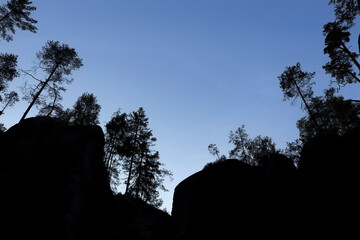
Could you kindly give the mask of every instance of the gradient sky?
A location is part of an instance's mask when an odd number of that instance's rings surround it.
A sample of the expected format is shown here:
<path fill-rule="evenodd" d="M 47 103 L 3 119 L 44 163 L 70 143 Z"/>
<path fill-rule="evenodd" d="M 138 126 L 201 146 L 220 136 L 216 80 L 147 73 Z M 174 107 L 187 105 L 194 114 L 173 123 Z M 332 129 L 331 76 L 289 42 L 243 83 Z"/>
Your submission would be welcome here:
<path fill-rule="evenodd" d="M 68 86 L 62 103 L 63 107 L 71 107 L 79 96 L 85 92 L 94 93 L 102 107 L 100 121 L 102 127 L 119 107 L 124 112 L 134 111 L 143 106 L 154 134 L 158 141 L 155 147 L 167 169 L 173 171 L 173 182 L 166 180 L 165 185 L 171 191 L 161 194 L 166 208 L 170 212 L 174 187 L 185 178 L 202 169 L 204 165 L 215 159 L 208 153 L 207 146 L 211 143 L 217 143 L 222 154 L 227 154 L 231 147 L 228 143 L 229 130 L 235 130 L 244 123 L 251 138 L 259 135 L 271 137 L 280 149 L 298 137 L 296 121 L 305 114 L 299 109 L 299 102 L 293 106 L 288 102 L 284 102 L 277 78 L 287 66 L 301 62 L 304 71 L 316 72 L 316 83 L 315 92 L 319 94 L 329 85 L 329 78 L 322 69 L 328 58 L 323 54 L 324 40 L 322 26 L 333 19 L 333 10 L 326 0 L 137 0 L 105 0 L 101 1 L 87 0 L 32 0 L 37 9 L 32 17 L 38 20 L 38 34 L 17 31 L 12 42 L 1 41 L 1 51 L 19 55 L 19 68 L 31 69 L 36 60 L 35 55 L 48 40 L 56 40 L 75 48 L 85 65 L 73 74 L 74 82 Z M 7 128 L 18 122 L 26 108 L 26 104 L 20 103 L 3 114 L 0 120 Z M 22 76 L 13 82 L 12 87 L 16 89 L 30 78 Z M 360 89 L 353 85 L 351 90 L 345 92 L 350 96 Z M 35 75 L 44 77 L 39 70 Z M 31 111 L 30 116 L 36 115 L 37 111 Z"/>

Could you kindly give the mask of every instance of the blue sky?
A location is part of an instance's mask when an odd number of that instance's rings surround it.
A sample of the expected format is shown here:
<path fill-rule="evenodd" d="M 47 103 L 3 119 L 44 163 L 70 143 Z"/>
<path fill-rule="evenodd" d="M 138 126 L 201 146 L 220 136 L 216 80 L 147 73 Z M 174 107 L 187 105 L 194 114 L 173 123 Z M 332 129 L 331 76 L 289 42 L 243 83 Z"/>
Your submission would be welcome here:
<path fill-rule="evenodd" d="M 144 107 L 154 135 L 158 140 L 156 147 L 166 168 L 173 172 L 173 182 L 166 182 L 166 187 L 171 191 L 162 194 L 164 205 L 170 212 L 174 187 L 185 178 L 199 170 L 207 163 L 215 159 L 208 153 L 207 146 L 211 143 L 217 143 L 222 154 L 227 154 L 231 147 L 227 142 L 229 133 L 244 124 L 251 138 L 257 135 L 270 136 L 280 149 L 297 138 L 296 121 L 304 114 L 296 103 L 293 107 L 289 102 L 283 102 L 277 78 L 287 66 L 301 62 L 304 70 L 317 73 L 315 92 L 319 94 L 329 85 L 329 78 L 320 67 L 327 62 L 327 56 L 323 55 L 324 39 L 322 32 L 323 24 L 333 20 L 332 6 L 328 6 L 328 0 L 220 0 L 106 0 L 102 1 L 86 0 L 32 0 L 37 9 L 33 16 L 38 22 L 38 34 L 17 31 L 13 42 L 1 42 L 2 52 L 11 52 L 19 55 L 19 68 L 30 69 L 35 65 L 35 55 L 48 40 L 56 40 L 75 48 L 83 60 L 84 66 L 73 74 L 74 82 L 68 86 L 62 103 L 64 107 L 71 107 L 79 96 L 85 92 L 95 93 L 102 108 L 100 119 L 102 127 L 119 107 L 125 113 Z M 0 118 L 7 128 L 16 123 L 26 108 L 26 104 L 19 103 Z M 12 87 L 16 88 L 29 78 L 21 77 L 13 81 Z M 356 85 L 344 92 L 351 98 L 358 90 Z M 34 116 L 38 111 L 32 111 L 29 115 Z M 36 75 L 42 77 L 40 70 Z"/>

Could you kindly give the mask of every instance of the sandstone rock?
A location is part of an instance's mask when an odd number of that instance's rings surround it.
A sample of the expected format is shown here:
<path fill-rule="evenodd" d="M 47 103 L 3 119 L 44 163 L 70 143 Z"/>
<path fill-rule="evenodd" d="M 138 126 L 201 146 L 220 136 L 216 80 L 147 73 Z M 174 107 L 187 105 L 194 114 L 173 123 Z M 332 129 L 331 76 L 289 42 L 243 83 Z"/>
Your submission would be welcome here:
<path fill-rule="evenodd" d="M 111 196 L 111 191 L 108 184 L 106 171 L 103 162 L 103 154 L 104 138 L 101 128 L 97 126 L 68 126 L 65 122 L 55 119 L 44 117 L 38 117 L 28 119 L 10 128 L 0 139 L 1 157 L 0 163 L 1 193 L 2 210 L 1 217 L 6 223 L 4 230 L 0 232 L 0 239 L 92 239 L 101 234 L 99 229 L 103 214 Z"/>
<path fill-rule="evenodd" d="M 109 223 L 104 232 L 106 234 L 100 239 L 114 239 L 149 240 L 171 240 L 171 216 L 165 212 L 154 207 L 140 200 L 127 195 L 118 194 L 114 196 L 113 207 Z"/>
<path fill-rule="evenodd" d="M 298 180 L 294 166 L 287 164 L 286 157 L 279 159 L 280 155 L 272 157 L 270 169 L 266 169 L 245 164 L 237 160 L 228 160 L 212 165 L 182 181 L 175 189 L 172 212 L 174 240 L 195 239 L 237 239 L 243 236 L 248 236 L 245 238 L 256 239 L 262 237 L 274 237 L 284 234 L 284 226 L 289 232 L 293 227 L 295 216 L 300 213 L 293 209 L 291 205 L 296 204 Z"/>

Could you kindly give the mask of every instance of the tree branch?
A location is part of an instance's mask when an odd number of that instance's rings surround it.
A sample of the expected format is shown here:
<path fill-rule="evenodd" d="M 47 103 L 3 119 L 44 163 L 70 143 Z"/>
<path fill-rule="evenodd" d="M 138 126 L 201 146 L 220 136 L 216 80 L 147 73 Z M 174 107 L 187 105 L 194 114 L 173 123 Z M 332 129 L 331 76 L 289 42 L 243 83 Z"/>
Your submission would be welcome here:
<path fill-rule="evenodd" d="M 33 75 L 29 73 L 24 70 L 21 69 L 20 71 L 26 74 L 27 75 L 28 75 L 34 79 L 35 80 L 40 81 L 38 82 L 43 83 L 45 82 L 37 78 Z"/>
<path fill-rule="evenodd" d="M 341 48 L 351 59 L 354 64 L 356 65 L 360 72 L 360 65 L 356 58 L 354 56 L 349 50 L 343 42 L 341 42 L 341 46 L 344 48 Z"/>

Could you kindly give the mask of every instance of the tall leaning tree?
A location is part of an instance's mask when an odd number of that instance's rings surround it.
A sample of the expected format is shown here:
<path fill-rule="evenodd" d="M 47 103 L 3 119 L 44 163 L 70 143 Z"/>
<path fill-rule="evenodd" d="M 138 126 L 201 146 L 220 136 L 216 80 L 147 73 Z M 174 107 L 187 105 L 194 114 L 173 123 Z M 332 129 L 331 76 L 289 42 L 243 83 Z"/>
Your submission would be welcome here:
<path fill-rule="evenodd" d="M 331 0 L 330 4 L 334 4 L 335 20 L 324 25 L 323 33 L 325 37 L 325 44 L 324 53 L 328 55 L 331 60 L 323 66 L 326 72 L 332 76 L 340 86 L 344 86 L 348 84 L 356 83 L 360 83 L 360 64 L 359 60 L 360 48 L 360 33 L 358 36 L 358 44 L 357 49 L 352 49 L 351 34 L 357 32 L 351 30 L 355 25 L 356 18 L 360 13 L 360 0 Z"/>
<path fill-rule="evenodd" d="M 6 41 L 10 41 L 13 40 L 13 34 L 15 34 L 15 29 L 20 29 L 24 31 L 28 31 L 36 33 L 37 29 L 38 28 L 34 25 L 38 22 L 36 20 L 30 17 L 31 13 L 37 8 L 33 6 L 31 1 L 25 0 L 12 0 L 8 1 L 0 6 L 0 38 Z M 7 107 L 14 105 L 18 100 L 18 95 L 15 91 L 8 92 L 8 86 L 11 81 L 15 78 L 19 76 L 17 68 L 17 56 L 13 54 L 4 53 L 0 53 L 0 100 L 4 105 L 1 110 L 0 115 L 2 115 Z"/>
<path fill-rule="evenodd" d="M 46 88 L 49 92 L 57 91 L 62 91 L 66 90 L 61 85 L 65 83 L 69 84 L 73 79 L 69 79 L 65 76 L 71 75 L 72 71 L 79 69 L 82 65 L 82 59 L 79 58 L 77 53 L 74 48 L 70 48 L 67 44 L 61 44 L 57 41 L 48 41 L 44 47 L 37 54 L 37 58 L 39 62 L 39 68 L 45 72 L 46 76 L 45 80 L 35 79 L 39 82 L 35 87 L 31 88 L 26 98 L 30 103 L 28 107 L 20 120 L 20 122 L 24 120 L 31 109 L 35 104 L 42 104 L 38 101 L 40 96 Z"/>
<path fill-rule="evenodd" d="M 299 96 L 302 101 L 302 108 L 306 110 L 311 120 L 316 127 L 318 131 L 321 131 L 320 125 L 318 124 L 317 120 L 314 115 L 313 110 L 309 107 L 309 102 L 313 95 L 312 85 L 315 84 L 312 80 L 315 74 L 315 73 L 306 72 L 302 71 L 300 62 L 295 65 L 286 67 L 285 71 L 281 74 L 278 78 L 280 82 L 280 88 L 282 89 L 284 96 L 284 101 L 288 100 L 293 99 L 293 103 Z"/>

